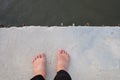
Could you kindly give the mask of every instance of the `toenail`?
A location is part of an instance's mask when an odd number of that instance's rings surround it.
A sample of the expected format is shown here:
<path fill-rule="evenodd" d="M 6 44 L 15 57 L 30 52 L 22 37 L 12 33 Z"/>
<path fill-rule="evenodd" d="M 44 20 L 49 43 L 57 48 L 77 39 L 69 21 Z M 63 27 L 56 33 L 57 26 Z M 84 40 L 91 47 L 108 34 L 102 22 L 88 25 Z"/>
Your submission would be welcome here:
<path fill-rule="evenodd" d="M 59 49 L 58 54 L 61 54 L 63 52 L 60 50 Z"/>
<path fill-rule="evenodd" d="M 64 49 L 63 52 L 64 53 L 66 53 Z"/>
<path fill-rule="evenodd" d="M 62 53 L 62 50 L 59 50 L 60 53 Z"/>
<path fill-rule="evenodd" d="M 36 57 L 39 58 L 39 56 Z"/>
<path fill-rule="evenodd" d="M 37 58 L 36 56 L 34 60 L 38 59 Z"/>
<path fill-rule="evenodd" d="M 43 52 L 43 57 L 45 57 L 45 54 Z"/>
<path fill-rule="evenodd" d="M 67 51 L 64 52 L 67 54 Z"/>
<path fill-rule="evenodd" d="M 40 54 L 40 59 L 42 57 Z"/>
<path fill-rule="evenodd" d="M 63 51 L 65 50 L 61 50 L 61 53 L 65 52 Z"/>

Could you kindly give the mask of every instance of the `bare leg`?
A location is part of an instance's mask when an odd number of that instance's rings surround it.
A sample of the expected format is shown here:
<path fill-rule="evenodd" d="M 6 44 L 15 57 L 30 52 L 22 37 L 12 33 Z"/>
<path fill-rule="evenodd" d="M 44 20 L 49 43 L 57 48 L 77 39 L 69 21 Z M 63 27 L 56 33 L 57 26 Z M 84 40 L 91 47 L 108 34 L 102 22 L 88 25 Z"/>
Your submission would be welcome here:
<path fill-rule="evenodd" d="M 36 76 L 37 75 L 42 75 L 45 79 L 46 77 L 46 62 L 45 55 L 46 54 L 42 53 L 38 55 L 33 59 L 32 65 L 33 64 L 34 75 Z"/>

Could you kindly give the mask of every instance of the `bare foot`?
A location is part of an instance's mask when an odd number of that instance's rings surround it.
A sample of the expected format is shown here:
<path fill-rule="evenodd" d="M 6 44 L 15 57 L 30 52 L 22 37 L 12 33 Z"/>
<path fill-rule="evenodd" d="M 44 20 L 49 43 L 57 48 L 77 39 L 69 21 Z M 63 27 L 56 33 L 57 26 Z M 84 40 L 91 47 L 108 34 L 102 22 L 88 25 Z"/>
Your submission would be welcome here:
<path fill-rule="evenodd" d="M 42 53 L 38 55 L 34 58 L 32 63 L 33 65 L 34 74 L 37 75 L 42 75 L 45 79 L 46 77 L 46 62 L 45 55 L 46 54 Z"/>
<path fill-rule="evenodd" d="M 63 70 L 67 71 L 68 67 L 69 67 L 70 57 L 69 55 L 65 50 L 61 49 L 59 51 L 58 49 L 57 60 L 57 72 L 61 70 Z"/>

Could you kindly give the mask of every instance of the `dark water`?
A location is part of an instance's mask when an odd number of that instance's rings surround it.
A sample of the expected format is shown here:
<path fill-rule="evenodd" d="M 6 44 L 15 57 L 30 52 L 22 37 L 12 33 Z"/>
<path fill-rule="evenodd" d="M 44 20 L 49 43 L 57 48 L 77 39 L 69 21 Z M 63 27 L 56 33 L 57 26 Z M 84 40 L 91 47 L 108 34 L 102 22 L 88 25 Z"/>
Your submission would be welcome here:
<path fill-rule="evenodd" d="M 86 25 L 84 24 L 88 22 L 92 25 L 115 25 L 120 24 L 120 0 L 0 0 L 0 24 L 8 25 L 12 25 L 19 26 L 24 24 L 27 25 L 45 25 L 49 26 L 56 25 L 60 26 L 62 22 L 63 24 L 64 25 L 72 25 L 72 23 L 75 23 L 77 25 Z"/>

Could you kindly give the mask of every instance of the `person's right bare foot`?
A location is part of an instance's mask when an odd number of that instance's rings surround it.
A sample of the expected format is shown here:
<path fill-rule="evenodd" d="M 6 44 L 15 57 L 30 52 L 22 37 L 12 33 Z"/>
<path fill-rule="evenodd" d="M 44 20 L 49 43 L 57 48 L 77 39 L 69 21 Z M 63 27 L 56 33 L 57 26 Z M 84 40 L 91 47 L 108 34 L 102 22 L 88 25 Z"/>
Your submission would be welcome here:
<path fill-rule="evenodd" d="M 63 70 L 67 71 L 68 67 L 69 67 L 70 57 L 69 55 L 65 50 L 61 49 L 59 51 L 58 49 L 57 58 L 57 65 L 56 69 L 57 67 L 57 72 L 61 70 Z"/>

